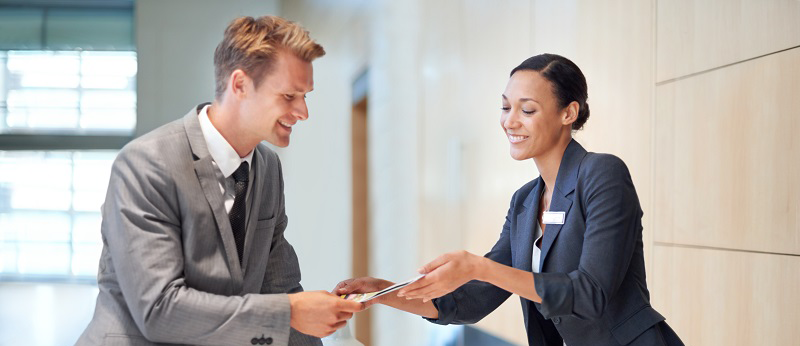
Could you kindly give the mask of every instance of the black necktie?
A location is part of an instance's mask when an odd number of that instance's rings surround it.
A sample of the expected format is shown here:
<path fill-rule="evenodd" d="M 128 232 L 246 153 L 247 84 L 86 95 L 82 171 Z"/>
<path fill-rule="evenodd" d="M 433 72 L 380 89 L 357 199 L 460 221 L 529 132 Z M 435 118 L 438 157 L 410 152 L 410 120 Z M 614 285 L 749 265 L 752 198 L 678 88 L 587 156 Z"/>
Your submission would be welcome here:
<path fill-rule="evenodd" d="M 246 232 L 246 197 L 249 179 L 249 164 L 246 162 L 242 162 L 238 169 L 232 175 L 235 181 L 235 196 L 233 205 L 229 213 L 229 217 L 233 234 L 236 244 L 239 261 L 241 266 L 243 259 L 243 250 Z"/>

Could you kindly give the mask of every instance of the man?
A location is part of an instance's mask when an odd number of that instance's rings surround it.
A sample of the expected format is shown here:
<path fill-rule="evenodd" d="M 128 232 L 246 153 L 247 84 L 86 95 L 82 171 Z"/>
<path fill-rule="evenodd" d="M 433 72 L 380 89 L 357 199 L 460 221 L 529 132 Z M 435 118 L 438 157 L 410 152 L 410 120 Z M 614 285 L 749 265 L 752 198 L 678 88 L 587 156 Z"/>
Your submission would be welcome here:
<path fill-rule="evenodd" d="M 293 125 L 308 118 L 304 96 L 313 89 L 312 61 L 325 53 L 301 26 L 278 17 L 238 18 L 229 25 L 214 55 L 216 89 L 215 102 L 193 108 L 188 114 L 129 143 L 122 150 L 113 165 L 107 196 L 103 208 L 102 234 L 104 243 L 98 274 L 99 293 L 94 318 L 78 341 L 78 345 L 149 345 L 165 343 L 201 345 L 320 345 L 319 339 L 341 327 L 362 305 L 324 292 L 302 292 L 297 256 L 283 235 L 286 225 L 281 164 L 276 154 L 260 142 L 264 140 L 282 148 L 288 146 Z"/>

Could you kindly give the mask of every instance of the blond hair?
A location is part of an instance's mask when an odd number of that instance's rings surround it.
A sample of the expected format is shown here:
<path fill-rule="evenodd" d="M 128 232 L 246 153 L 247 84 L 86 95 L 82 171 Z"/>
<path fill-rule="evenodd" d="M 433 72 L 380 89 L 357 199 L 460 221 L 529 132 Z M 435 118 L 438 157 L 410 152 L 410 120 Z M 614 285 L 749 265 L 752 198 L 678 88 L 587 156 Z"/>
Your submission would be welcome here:
<path fill-rule="evenodd" d="M 298 57 L 309 62 L 325 54 L 323 47 L 310 38 L 308 32 L 298 24 L 276 16 L 265 16 L 254 18 L 249 16 L 235 19 L 226 28 L 223 39 L 217 47 L 214 54 L 215 76 L 216 87 L 214 96 L 219 100 L 225 90 L 230 74 L 237 69 L 243 70 L 247 75 L 251 77 L 256 87 L 271 70 L 277 53 L 280 49 L 287 49 Z"/>

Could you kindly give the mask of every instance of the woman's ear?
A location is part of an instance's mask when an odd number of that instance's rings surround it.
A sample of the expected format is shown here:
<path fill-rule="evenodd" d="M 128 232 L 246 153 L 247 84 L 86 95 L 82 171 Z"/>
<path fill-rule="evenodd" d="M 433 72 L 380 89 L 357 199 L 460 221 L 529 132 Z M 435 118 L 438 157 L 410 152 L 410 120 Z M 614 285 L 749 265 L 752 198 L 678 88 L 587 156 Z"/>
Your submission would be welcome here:
<path fill-rule="evenodd" d="M 578 117 L 579 109 L 579 105 L 577 101 L 572 101 L 567 107 L 566 106 L 562 115 L 562 125 L 566 126 L 570 125 L 576 121 Z"/>

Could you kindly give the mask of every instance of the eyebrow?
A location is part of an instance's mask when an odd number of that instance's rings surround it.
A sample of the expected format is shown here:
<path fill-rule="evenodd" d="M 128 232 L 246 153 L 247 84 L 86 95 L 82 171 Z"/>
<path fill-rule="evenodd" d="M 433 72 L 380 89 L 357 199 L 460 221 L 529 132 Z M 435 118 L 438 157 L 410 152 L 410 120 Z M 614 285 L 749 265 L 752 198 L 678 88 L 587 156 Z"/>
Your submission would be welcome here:
<path fill-rule="evenodd" d="M 531 98 L 520 98 L 519 101 L 526 102 L 526 101 L 530 101 L 534 102 L 538 104 L 540 104 L 539 102 Z M 501 94 L 502 98 L 506 100 L 508 100 L 508 99 L 505 94 Z"/>

